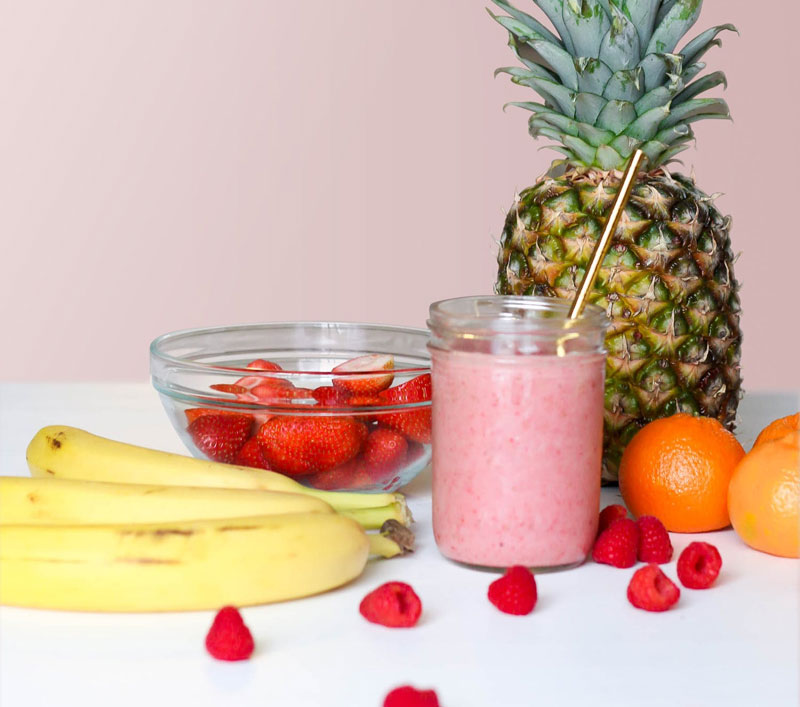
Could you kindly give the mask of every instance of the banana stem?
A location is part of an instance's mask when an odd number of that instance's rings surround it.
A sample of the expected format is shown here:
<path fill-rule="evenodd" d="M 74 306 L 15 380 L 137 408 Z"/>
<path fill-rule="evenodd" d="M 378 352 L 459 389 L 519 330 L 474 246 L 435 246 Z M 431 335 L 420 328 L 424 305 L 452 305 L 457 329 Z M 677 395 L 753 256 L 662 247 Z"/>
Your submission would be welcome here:
<path fill-rule="evenodd" d="M 340 514 L 355 520 L 359 523 L 366 529 L 378 529 L 382 527 L 387 520 L 394 520 L 407 527 L 413 520 L 410 511 L 405 503 L 397 501 L 388 505 L 370 508 L 342 509 L 338 511 Z"/>
<path fill-rule="evenodd" d="M 326 491 L 303 486 L 301 492 L 321 499 L 325 501 L 338 511 L 381 507 L 396 503 L 401 504 L 407 510 L 405 498 L 401 493 L 380 493 L 376 494 L 363 492 L 343 491 Z"/>
<path fill-rule="evenodd" d="M 370 554 L 388 558 L 413 552 L 415 538 L 413 532 L 395 520 L 391 519 L 385 522 L 378 533 L 367 533 L 370 544 Z"/>

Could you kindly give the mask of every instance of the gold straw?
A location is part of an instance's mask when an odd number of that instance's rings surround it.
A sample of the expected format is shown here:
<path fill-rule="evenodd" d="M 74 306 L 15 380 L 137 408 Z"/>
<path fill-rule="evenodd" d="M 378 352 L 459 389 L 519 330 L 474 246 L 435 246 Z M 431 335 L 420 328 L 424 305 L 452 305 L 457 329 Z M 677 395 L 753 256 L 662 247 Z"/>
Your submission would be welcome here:
<path fill-rule="evenodd" d="M 637 149 L 632 156 L 624 174 L 621 186 L 614 203 L 604 231 L 596 245 L 589 265 L 582 280 L 568 316 L 569 320 L 577 319 L 581 314 L 584 307 L 589 293 L 593 288 L 598 272 L 607 252 L 623 211 L 629 198 L 641 162 L 644 156 L 643 152 Z"/>

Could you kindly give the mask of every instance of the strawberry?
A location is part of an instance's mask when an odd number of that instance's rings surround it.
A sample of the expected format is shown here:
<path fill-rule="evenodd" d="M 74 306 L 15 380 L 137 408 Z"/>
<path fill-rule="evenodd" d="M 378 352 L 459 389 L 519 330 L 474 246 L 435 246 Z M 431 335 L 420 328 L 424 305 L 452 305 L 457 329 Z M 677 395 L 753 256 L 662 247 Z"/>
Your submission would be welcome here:
<path fill-rule="evenodd" d="M 233 414 L 212 414 L 198 417 L 190 423 L 187 429 L 195 445 L 205 456 L 214 461 L 229 463 L 233 461 L 250 436 L 253 420 L 249 415 Z"/>
<path fill-rule="evenodd" d="M 321 406 L 328 407 L 343 407 L 347 405 L 348 395 L 344 390 L 331 386 L 320 386 L 312 391 L 312 396 Z"/>
<path fill-rule="evenodd" d="M 393 430 L 380 427 L 369 433 L 364 447 L 363 456 L 368 474 L 377 481 L 382 481 L 405 463 L 408 447 L 408 443 L 403 435 Z"/>
<path fill-rule="evenodd" d="M 238 610 L 232 606 L 226 606 L 219 610 L 214 619 L 205 639 L 206 650 L 214 657 L 219 660 L 231 661 L 246 660 L 252 655 L 254 648 L 254 642 L 251 632 L 245 624 Z"/>
<path fill-rule="evenodd" d="M 270 469 L 269 465 L 262 453 L 260 445 L 256 437 L 251 437 L 239 451 L 234 460 L 233 463 L 237 465 L 258 468 L 268 470 Z"/>
<path fill-rule="evenodd" d="M 271 418 L 259 428 L 257 435 L 264 456 L 272 469 L 291 475 L 299 476 L 334 468 L 354 458 L 360 451 L 366 439 L 367 430 L 365 425 L 348 416 L 326 417 L 281 416 Z"/>
<path fill-rule="evenodd" d="M 187 422 L 190 424 L 200 417 L 208 415 L 212 415 L 221 416 L 225 415 L 242 416 L 248 416 L 247 414 L 229 410 L 209 408 L 190 408 L 185 411 Z"/>
<path fill-rule="evenodd" d="M 350 394 L 363 395 L 377 394 L 390 386 L 394 378 L 394 373 L 374 373 L 378 371 L 394 369 L 394 360 L 391 355 L 377 354 L 370 354 L 351 359 L 333 368 L 333 386 L 345 391 Z"/>
<path fill-rule="evenodd" d="M 380 415 L 379 422 L 383 425 L 399 431 L 411 440 L 428 445 L 431 441 L 431 411 L 430 406 L 420 408 L 397 413 L 384 413 Z M 430 373 L 416 377 L 398 386 L 383 391 L 380 395 L 386 405 L 395 405 L 431 401 L 432 390 Z"/>
<path fill-rule="evenodd" d="M 354 407 L 371 407 L 384 405 L 384 401 L 379 395 L 373 394 L 357 394 L 347 398 L 347 405 Z"/>
<path fill-rule="evenodd" d="M 359 456 L 342 465 L 329 470 L 315 473 L 305 477 L 303 482 L 317 489 L 334 491 L 339 490 L 356 490 L 369 487 L 374 483 L 367 471 L 365 461 Z"/>
<path fill-rule="evenodd" d="M 636 564 L 638 547 L 638 528 L 633 520 L 626 518 L 616 519 L 597 539 L 592 552 L 594 562 L 608 564 L 618 568 L 627 568 Z"/>
<path fill-rule="evenodd" d="M 236 385 L 250 389 L 260 384 L 273 384 L 288 387 L 292 385 L 289 381 L 279 378 L 260 375 L 256 376 L 245 376 L 236 381 Z M 263 359 L 258 359 L 247 364 L 246 368 L 261 371 L 281 371 L 283 370 L 279 365 Z"/>

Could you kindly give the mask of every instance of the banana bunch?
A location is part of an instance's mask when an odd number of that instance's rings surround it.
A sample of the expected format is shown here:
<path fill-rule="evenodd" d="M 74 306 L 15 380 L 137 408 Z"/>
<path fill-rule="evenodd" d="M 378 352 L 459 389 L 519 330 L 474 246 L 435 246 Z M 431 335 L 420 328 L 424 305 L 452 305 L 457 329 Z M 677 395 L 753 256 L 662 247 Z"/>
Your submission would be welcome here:
<path fill-rule="evenodd" d="M 68 427 L 46 427 L 33 437 L 26 454 L 34 478 L 0 477 L 0 603 L 17 606 L 86 611 L 161 611 L 215 609 L 227 604 L 242 606 L 302 597 L 335 588 L 359 576 L 371 554 L 390 558 L 413 548 L 413 534 L 405 527 L 411 520 L 403 495 L 316 491 L 272 472 L 225 465 L 123 444 Z M 380 533 L 366 533 L 365 528 L 378 528 Z"/>

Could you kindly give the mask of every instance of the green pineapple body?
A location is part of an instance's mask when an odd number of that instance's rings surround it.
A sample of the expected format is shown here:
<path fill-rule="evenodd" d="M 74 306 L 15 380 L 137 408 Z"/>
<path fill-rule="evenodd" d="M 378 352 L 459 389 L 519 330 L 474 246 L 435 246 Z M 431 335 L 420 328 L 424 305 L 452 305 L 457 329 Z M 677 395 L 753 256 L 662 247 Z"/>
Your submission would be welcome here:
<path fill-rule="evenodd" d="M 650 420 L 682 411 L 714 417 L 732 428 L 740 393 L 740 351 L 739 302 L 729 238 L 730 219 L 722 217 L 710 198 L 698 190 L 689 178 L 660 171 L 639 177 L 588 301 L 606 310 L 610 323 L 607 339 L 604 480 L 615 481 L 621 452 L 635 433 Z M 577 168 L 559 177 L 547 177 L 519 194 L 507 216 L 499 250 L 496 292 L 503 294 L 550 296 L 573 300 L 621 183 L 619 173 Z"/>
<path fill-rule="evenodd" d="M 589 300 L 608 313 L 604 479 L 615 482 L 620 458 L 627 442 L 648 421 L 681 411 L 716 417 L 732 430 L 741 389 L 739 303 L 730 244 L 730 219 L 723 217 L 693 181 L 664 167 L 693 142 L 692 122 L 730 117 L 726 101 L 701 95 L 726 82 L 722 71 L 701 76 L 705 51 L 720 44 L 719 33 L 736 28 L 725 24 L 706 30 L 677 48 L 700 15 L 703 0 L 533 0 L 553 29 L 504 0 L 491 0 L 507 14 L 492 16 L 509 32 L 509 44 L 522 66 L 498 68 L 517 84 L 532 89 L 541 100 L 512 103 L 532 113 L 527 126 L 532 137 L 550 139 L 565 158 L 554 163 L 549 174 L 518 195 L 506 219 L 498 256 L 497 293 L 573 298 L 610 211 L 626 163 L 637 148 L 647 156 L 647 174 L 640 175 Z"/>

